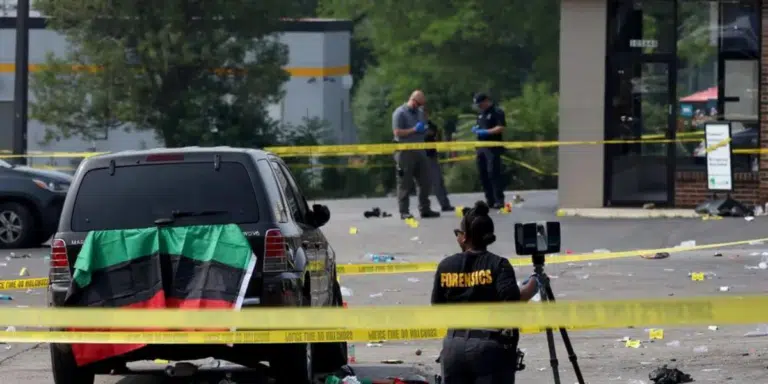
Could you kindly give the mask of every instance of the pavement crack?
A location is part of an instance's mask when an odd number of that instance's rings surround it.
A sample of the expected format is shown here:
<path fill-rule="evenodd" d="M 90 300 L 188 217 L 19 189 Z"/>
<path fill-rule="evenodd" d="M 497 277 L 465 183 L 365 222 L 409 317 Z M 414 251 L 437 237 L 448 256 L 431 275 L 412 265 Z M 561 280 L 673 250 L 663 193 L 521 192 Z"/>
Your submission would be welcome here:
<path fill-rule="evenodd" d="M 31 348 L 22 349 L 12 354 L 1 359 L 0 360 L 0 366 L 1 366 L 6 362 L 11 360 L 22 354 L 36 349 L 40 347 L 43 343 L 37 343 L 30 347 Z"/>

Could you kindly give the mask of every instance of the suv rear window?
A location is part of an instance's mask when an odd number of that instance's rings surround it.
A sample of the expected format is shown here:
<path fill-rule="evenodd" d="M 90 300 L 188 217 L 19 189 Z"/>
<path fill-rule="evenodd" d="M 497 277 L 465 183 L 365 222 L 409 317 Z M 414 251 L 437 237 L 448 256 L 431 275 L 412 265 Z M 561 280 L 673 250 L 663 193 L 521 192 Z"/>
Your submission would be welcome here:
<path fill-rule="evenodd" d="M 141 228 L 153 226 L 156 219 L 171 217 L 174 211 L 188 212 L 221 211 L 226 213 L 192 217 L 181 217 L 175 220 L 177 225 L 222 224 L 233 223 L 238 224 L 259 222 L 258 203 L 251 179 L 245 167 L 238 162 L 222 162 L 219 171 L 215 170 L 211 162 L 189 163 L 158 164 L 118 167 L 112 177 L 108 168 L 90 170 L 85 174 L 79 187 L 71 218 L 71 231 L 80 232 L 95 230 Z"/>

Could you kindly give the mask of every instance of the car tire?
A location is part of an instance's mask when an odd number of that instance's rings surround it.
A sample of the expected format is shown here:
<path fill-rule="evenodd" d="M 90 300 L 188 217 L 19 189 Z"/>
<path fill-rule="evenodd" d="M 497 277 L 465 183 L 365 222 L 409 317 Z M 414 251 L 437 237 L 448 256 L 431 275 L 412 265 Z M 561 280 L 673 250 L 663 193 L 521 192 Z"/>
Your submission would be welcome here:
<path fill-rule="evenodd" d="M 348 363 L 348 346 L 347 342 L 339 342 L 337 343 L 319 343 L 315 345 L 314 350 L 315 354 L 314 365 L 316 372 L 323 373 L 329 373 L 337 370 Z M 340 286 L 334 276 L 333 282 L 332 295 L 332 305 L 335 307 L 343 307 L 343 298 L 341 292 Z"/>
<path fill-rule="evenodd" d="M 0 248 L 5 249 L 24 248 L 30 246 L 36 239 L 36 225 L 35 218 L 27 207 L 22 204 L 14 202 L 7 202 L 0 204 Z M 17 227 L 20 228 L 17 234 L 13 229 Z"/>
<path fill-rule="evenodd" d="M 94 384 L 95 380 L 95 374 L 86 368 L 82 368 L 77 366 L 74 356 L 69 348 L 61 349 L 54 345 L 50 345 L 52 371 L 55 384 Z"/>
<path fill-rule="evenodd" d="M 269 360 L 270 369 L 276 380 L 276 384 L 313 384 L 314 380 L 314 361 L 313 344 L 309 343 L 295 343 L 291 344 L 284 344 L 277 346 L 278 350 L 274 359 Z M 308 297 L 303 297 L 300 306 L 308 306 L 311 301 Z"/>

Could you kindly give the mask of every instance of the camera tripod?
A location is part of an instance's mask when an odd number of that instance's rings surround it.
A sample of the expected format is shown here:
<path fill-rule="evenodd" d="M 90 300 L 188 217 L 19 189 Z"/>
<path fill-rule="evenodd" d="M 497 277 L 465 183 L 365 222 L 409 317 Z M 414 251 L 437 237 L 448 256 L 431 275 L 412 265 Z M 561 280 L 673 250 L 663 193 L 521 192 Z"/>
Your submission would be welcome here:
<path fill-rule="evenodd" d="M 550 284 L 550 280 L 544 271 L 545 258 L 545 254 L 535 254 L 532 256 L 534 268 L 534 277 L 538 283 L 539 293 L 542 302 L 555 302 L 555 297 Z M 585 384 L 572 343 L 565 327 L 560 327 L 559 330 L 561 335 L 576 376 L 578 384 Z M 550 358 L 550 364 L 553 371 L 554 379 L 554 384 L 561 384 L 558 360 L 556 350 L 553 332 L 553 328 L 546 328 L 546 334 Z"/>

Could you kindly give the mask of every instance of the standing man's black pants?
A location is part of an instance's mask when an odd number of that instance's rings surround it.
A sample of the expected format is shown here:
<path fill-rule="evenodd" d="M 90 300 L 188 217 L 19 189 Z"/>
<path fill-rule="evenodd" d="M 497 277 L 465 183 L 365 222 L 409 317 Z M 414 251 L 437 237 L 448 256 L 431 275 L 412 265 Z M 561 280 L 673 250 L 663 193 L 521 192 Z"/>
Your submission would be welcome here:
<path fill-rule="evenodd" d="M 466 334 L 456 335 L 450 330 L 443 341 L 443 348 L 440 356 L 443 384 L 514 384 L 517 367 L 517 352 L 516 345 L 504 345 L 500 341 L 482 337 L 475 337 Z"/>
<path fill-rule="evenodd" d="M 501 157 L 504 151 L 504 147 L 497 147 L 495 148 L 478 148 L 476 152 L 476 160 L 480 179 L 485 195 L 487 203 L 491 206 L 504 204 L 504 189 L 502 171 L 502 161 Z"/>

